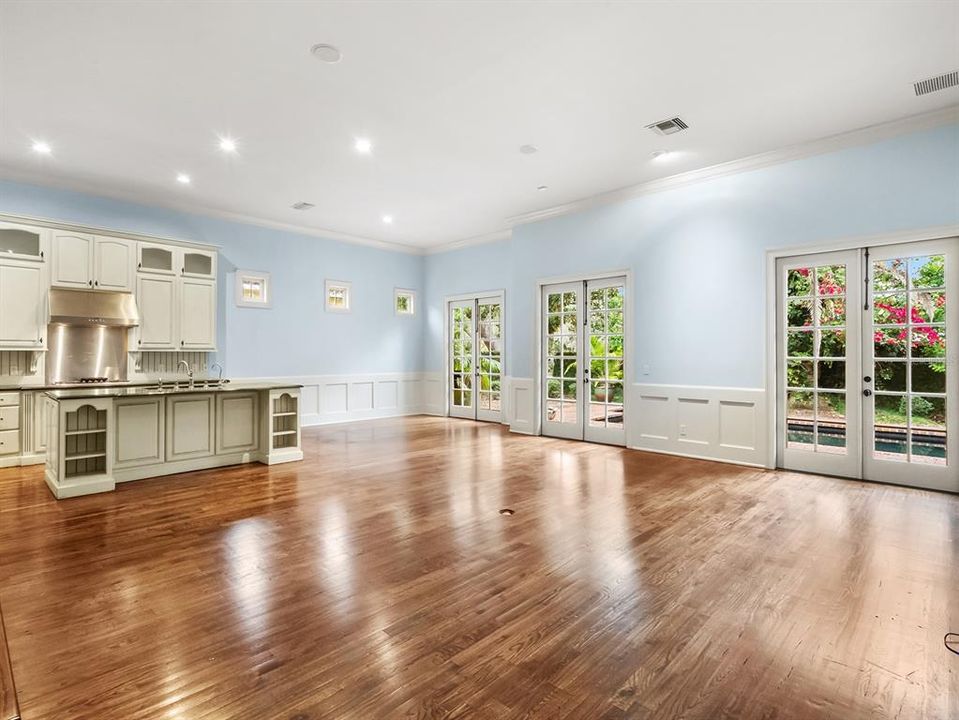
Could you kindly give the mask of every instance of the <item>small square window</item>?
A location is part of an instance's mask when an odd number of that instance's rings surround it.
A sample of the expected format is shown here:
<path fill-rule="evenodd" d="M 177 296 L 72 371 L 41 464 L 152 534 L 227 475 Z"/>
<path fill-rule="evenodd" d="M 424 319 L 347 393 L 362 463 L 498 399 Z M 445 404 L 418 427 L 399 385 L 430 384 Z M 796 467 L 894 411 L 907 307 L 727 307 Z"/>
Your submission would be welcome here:
<path fill-rule="evenodd" d="M 397 315 L 415 315 L 415 291 L 411 290 L 397 288 L 394 292 L 394 310 Z"/>
<path fill-rule="evenodd" d="M 272 301 L 270 283 L 270 274 L 265 272 L 245 270 L 237 270 L 235 277 L 235 299 L 237 307 L 266 308 L 271 307 Z"/>
<path fill-rule="evenodd" d="M 351 283 L 332 280 L 327 280 L 325 285 L 326 307 L 327 311 L 340 312 L 349 312 L 351 308 Z"/>

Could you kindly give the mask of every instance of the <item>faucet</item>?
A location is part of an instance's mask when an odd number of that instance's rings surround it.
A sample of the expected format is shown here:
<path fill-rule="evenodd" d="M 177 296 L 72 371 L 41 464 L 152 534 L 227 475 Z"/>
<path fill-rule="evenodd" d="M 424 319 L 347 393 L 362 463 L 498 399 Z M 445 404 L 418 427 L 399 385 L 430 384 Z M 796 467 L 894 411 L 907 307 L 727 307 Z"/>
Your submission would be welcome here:
<path fill-rule="evenodd" d="M 180 360 L 177 366 L 178 371 L 181 364 L 186 366 L 187 374 L 189 381 L 189 388 L 192 389 L 194 388 L 194 374 L 189 364 L 186 360 Z"/>
<path fill-rule="evenodd" d="M 215 361 L 210 367 L 210 369 L 216 368 L 219 370 L 217 380 L 217 385 L 220 385 L 222 382 L 222 378 L 224 370 L 221 364 Z"/>

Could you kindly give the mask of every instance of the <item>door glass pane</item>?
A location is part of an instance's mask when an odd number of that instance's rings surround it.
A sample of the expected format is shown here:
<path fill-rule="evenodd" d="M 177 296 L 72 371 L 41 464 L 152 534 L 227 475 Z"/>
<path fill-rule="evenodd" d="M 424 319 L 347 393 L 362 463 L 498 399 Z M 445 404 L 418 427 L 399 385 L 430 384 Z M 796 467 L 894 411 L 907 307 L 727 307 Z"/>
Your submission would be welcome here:
<path fill-rule="evenodd" d="M 847 268 L 845 264 L 834 264 L 788 270 L 786 274 L 786 327 L 785 388 L 787 448 L 835 454 L 846 454 L 846 423 L 845 402 L 847 346 L 846 278 Z"/>
<path fill-rule="evenodd" d="M 451 405 L 460 408 L 472 408 L 473 393 L 468 391 L 472 388 L 473 372 L 473 308 L 469 306 L 457 306 L 452 308 L 450 316 L 451 360 L 452 377 L 451 382 Z"/>
<path fill-rule="evenodd" d="M 616 285 L 611 287 L 590 289 L 590 321 L 587 348 L 589 355 L 588 367 L 590 372 L 589 423 L 591 427 L 622 428 L 623 415 L 624 341 L 624 285 Z"/>
<path fill-rule="evenodd" d="M 816 409 L 817 421 L 817 452 L 833 452 L 845 455 L 846 439 L 845 401 L 846 393 L 820 392 L 817 395 L 817 405 Z"/>
<path fill-rule="evenodd" d="M 877 459 L 946 465 L 946 417 L 948 378 L 945 360 L 946 346 L 945 322 L 948 297 L 944 289 L 946 259 L 944 254 L 896 258 L 873 263 L 873 369 L 876 393 L 874 407 L 875 424 L 873 456 Z"/>
<path fill-rule="evenodd" d="M 501 363 L 500 348 L 502 339 L 501 310 L 500 303 L 480 301 L 477 328 L 477 368 L 480 396 L 480 410 L 497 411 L 500 407 Z M 560 315 L 550 315 L 549 320 L 555 319 L 558 327 Z M 556 358 L 549 358 L 547 362 L 547 373 L 551 362 L 557 362 Z M 548 333 L 553 334 L 548 326 Z"/>
<path fill-rule="evenodd" d="M 576 423 L 577 419 L 575 410 L 578 391 L 577 366 L 577 339 L 579 316 L 578 293 L 574 292 L 547 293 L 546 306 L 547 313 L 546 330 L 546 392 L 547 396 L 546 411 L 546 420 L 555 423 Z M 495 378 L 498 386 L 499 377 Z"/>

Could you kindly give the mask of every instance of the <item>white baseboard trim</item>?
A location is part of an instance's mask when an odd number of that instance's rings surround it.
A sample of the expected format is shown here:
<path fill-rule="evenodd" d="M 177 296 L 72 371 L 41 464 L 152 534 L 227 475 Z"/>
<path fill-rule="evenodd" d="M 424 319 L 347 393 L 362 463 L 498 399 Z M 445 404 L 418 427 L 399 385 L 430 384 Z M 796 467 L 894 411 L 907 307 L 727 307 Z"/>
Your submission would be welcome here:
<path fill-rule="evenodd" d="M 383 373 L 336 375 L 266 377 L 241 378 L 237 381 L 288 382 L 301 385 L 300 406 L 301 427 L 420 414 L 428 411 L 427 403 L 429 391 L 427 373 Z"/>
<path fill-rule="evenodd" d="M 766 423 L 766 393 L 764 389 L 635 384 L 631 386 L 627 447 L 635 449 L 757 467 L 766 467 L 768 441 Z"/>

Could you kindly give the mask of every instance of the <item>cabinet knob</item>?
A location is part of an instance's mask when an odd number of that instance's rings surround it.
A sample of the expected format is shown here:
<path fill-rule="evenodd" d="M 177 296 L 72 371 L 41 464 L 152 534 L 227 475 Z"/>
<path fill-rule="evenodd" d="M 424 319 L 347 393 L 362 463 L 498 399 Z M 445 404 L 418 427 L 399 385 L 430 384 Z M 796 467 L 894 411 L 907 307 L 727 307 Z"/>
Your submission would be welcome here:
<path fill-rule="evenodd" d="M 94 285 L 97 286 L 98 286 L 99 282 L 98 284 L 98 281 L 94 281 Z"/>
<path fill-rule="evenodd" d="M 88 282 L 89 286 L 93 287 L 93 281 L 91 280 L 89 281 Z"/>

